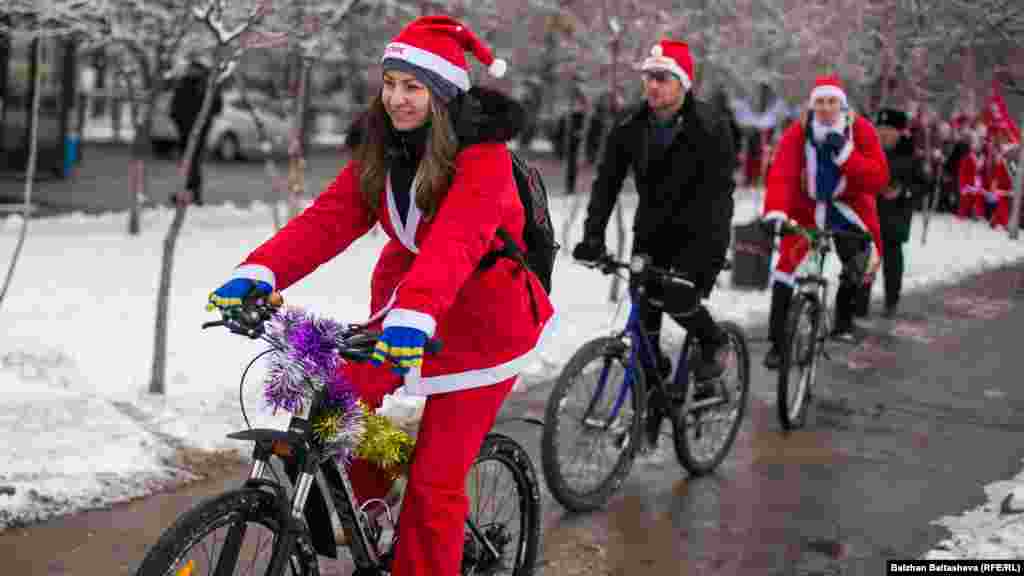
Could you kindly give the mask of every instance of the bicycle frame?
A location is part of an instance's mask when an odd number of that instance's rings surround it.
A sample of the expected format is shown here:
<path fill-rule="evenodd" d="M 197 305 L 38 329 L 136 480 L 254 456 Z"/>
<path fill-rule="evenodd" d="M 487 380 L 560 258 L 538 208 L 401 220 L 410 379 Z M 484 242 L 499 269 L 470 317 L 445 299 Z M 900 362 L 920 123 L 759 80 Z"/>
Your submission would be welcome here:
<path fill-rule="evenodd" d="M 641 295 L 632 302 L 625 329 L 615 337 L 622 339 L 627 336 L 633 344 L 630 348 L 630 358 L 625 368 L 624 381 L 605 425 L 606 429 L 615 421 L 628 393 L 633 390 L 634 374 L 638 367 L 642 369 L 655 368 L 657 363 L 648 334 L 644 328 L 640 319 L 641 303 L 646 302 L 646 296 Z M 684 389 L 689 384 L 688 353 L 691 343 L 691 335 L 687 332 L 680 354 L 676 371 L 673 380 L 673 385 L 677 390 Z M 603 368 L 598 383 L 598 387 L 585 413 L 584 419 L 588 418 L 598 401 L 602 397 L 606 386 L 610 366 L 606 364 Z M 663 381 L 659 378 L 656 384 L 660 391 L 663 386 Z"/>

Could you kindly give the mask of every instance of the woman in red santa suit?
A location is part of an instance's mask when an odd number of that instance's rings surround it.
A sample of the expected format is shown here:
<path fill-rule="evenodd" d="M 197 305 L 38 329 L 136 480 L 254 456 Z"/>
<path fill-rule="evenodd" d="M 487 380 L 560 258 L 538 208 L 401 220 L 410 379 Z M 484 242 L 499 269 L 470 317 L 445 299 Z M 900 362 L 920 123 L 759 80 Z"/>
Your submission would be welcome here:
<path fill-rule="evenodd" d="M 414 19 L 386 47 L 382 58 L 383 88 L 369 109 L 353 159 L 310 207 L 248 256 L 234 272 L 232 279 L 209 297 L 217 307 L 230 306 L 255 293 L 285 289 L 337 255 L 379 223 L 389 238 L 380 254 L 371 279 L 370 326 L 383 328 L 373 364 L 345 366 L 364 401 L 375 408 L 401 385 L 400 373 L 422 366 L 422 377 L 408 393 L 427 396 L 403 501 L 392 575 L 458 575 L 463 551 L 464 520 L 469 509 L 464 484 L 470 466 L 518 374 L 534 359 L 543 336 L 550 334 L 554 311 L 543 286 L 533 273 L 511 258 L 498 258 L 493 265 L 481 266 L 481 259 L 505 245 L 496 235 L 499 227 L 509 232 L 522 251 L 525 214 L 515 186 L 510 155 L 505 143 L 522 127 L 523 109 L 494 90 L 471 87 L 464 52 L 469 51 L 498 77 L 506 66 L 461 23 L 445 16 Z M 384 475 L 367 462 L 357 461 L 352 466 L 353 485 L 360 500 L 384 496 L 391 484 Z M 443 351 L 423 361 L 424 344 L 433 336 L 443 341 Z"/>
<path fill-rule="evenodd" d="M 870 234 L 871 241 L 840 237 L 834 242 L 843 267 L 835 299 L 835 318 L 832 337 L 845 340 L 853 339 L 853 317 L 856 295 L 863 285 L 869 284 L 878 268 L 882 254 L 876 196 L 889 180 L 888 164 L 876 132 L 868 119 L 851 111 L 840 81 L 835 76 L 822 76 L 817 79 L 810 96 L 809 109 L 784 132 L 768 174 L 764 216 L 765 221 L 788 220 L 805 227 L 839 230 L 855 230 Z M 777 368 L 781 361 L 781 347 L 785 337 L 785 323 L 795 284 L 794 273 L 807 254 L 809 246 L 805 238 L 789 235 L 782 239 L 779 258 L 774 271 L 770 325 L 772 345 L 763 363 L 770 369 Z"/>

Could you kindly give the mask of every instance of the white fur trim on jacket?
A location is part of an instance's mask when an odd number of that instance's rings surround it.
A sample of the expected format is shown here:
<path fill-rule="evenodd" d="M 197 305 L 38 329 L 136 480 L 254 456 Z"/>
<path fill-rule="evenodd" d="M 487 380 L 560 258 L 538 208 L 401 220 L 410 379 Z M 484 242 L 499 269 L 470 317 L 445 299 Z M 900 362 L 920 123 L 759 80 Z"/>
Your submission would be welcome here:
<path fill-rule="evenodd" d="M 262 281 L 268 283 L 272 288 L 276 286 L 275 275 L 271 269 L 265 266 L 256 264 L 246 264 L 237 267 L 234 271 L 231 277 L 233 279 L 237 278 L 248 279 L 256 281 Z"/>
<path fill-rule="evenodd" d="M 795 273 L 788 273 L 782 272 L 776 269 L 772 271 L 771 277 L 773 282 L 780 283 L 792 287 L 796 287 Z"/>
<path fill-rule="evenodd" d="M 383 328 L 395 326 L 409 327 L 421 330 L 429 337 L 433 336 L 436 329 L 436 320 L 428 314 L 408 309 L 395 308 L 390 310 L 383 320 Z"/>
<path fill-rule="evenodd" d="M 418 248 L 416 244 L 416 234 L 422 214 L 415 201 L 415 192 L 418 187 L 419 173 L 416 173 L 408 191 L 410 195 L 408 211 L 406 222 L 402 222 L 394 196 L 395 194 L 391 184 L 390 172 L 386 179 L 386 193 L 387 205 L 392 226 L 400 243 L 413 253 L 418 255 Z"/>
<path fill-rule="evenodd" d="M 854 150 L 852 139 L 848 138 L 846 144 L 843 148 L 837 155 L 835 158 L 835 161 L 838 166 L 842 166 L 847 161 Z"/>
<path fill-rule="evenodd" d="M 549 344 L 557 330 L 557 314 L 547 321 L 535 345 L 524 354 L 496 366 L 461 372 L 408 380 L 402 390 L 402 394 L 424 396 L 492 385 L 517 376 L 538 359 L 540 352 Z"/>

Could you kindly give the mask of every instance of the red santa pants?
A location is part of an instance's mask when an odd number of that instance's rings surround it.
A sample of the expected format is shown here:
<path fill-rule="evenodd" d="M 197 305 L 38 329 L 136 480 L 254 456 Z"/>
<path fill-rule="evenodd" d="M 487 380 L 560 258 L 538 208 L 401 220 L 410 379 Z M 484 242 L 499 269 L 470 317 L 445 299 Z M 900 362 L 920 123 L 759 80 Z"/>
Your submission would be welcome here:
<path fill-rule="evenodd" d="M 985 212 L 985 203 L 983 194 L 973 193 L 961 193 L 958 211 L 958 217 L 963 218 L 972 218 L 978 215 L 984 216 Z"/>
<path fill-rule="evenodd" d="M 398 536 L 391 576 L 416 576 L 421 575 L 456 576 L 460 572 L 463 553 L 464 527 L 469 505 L 465 490 L 466 477 L 486 435 L 492 427 L 502 403 L 513 387 L 515 377 L 493 385 L 432 395 L 427 398 L 418 433 L 400 516 Z M 361 399 L 374 409 L 381 407 L 385 395 L 394 391 L 401 383 L 399 377 L 391 372 L 389 363 L 379 367 L 363 364 L 344 367 Z M 350 476 L 357 499 L 361 502 L 371 498 L 382 498 L 391 487 L 391 481 L 379 468 L 365 461 L 355 460 L 350 470 Z"/>
<path fill-rule="evenodd" d="M 1005 195 L 1000 195 L 992 217 L 991 223 L 993 227 L 999 226 L 1008 227 L 1010 208 L 1010 197 Z"/>

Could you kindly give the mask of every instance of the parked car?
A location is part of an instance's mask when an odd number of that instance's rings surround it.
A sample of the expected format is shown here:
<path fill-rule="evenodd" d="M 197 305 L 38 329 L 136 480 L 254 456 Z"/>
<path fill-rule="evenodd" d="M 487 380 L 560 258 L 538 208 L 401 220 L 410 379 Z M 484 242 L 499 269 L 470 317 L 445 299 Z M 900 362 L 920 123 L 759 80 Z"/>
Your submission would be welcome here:
<path fill-rule="evenodd" d="M 205 145 L 208 152 L 223 160 L 232 161 L 262 156 L 260 137 L 256 122 L 260 122 L 270 137 L 273 154 L 286 154 L 291 121 L 281 108 L 271 101 L 254 93 L 248 94 L 249 107 L 237 91 L 224 92 L 222 112 L 213 119 Z M 171 92 L 166 92 L 157 99 L 152 132 L 153 150 L 158 154 L 168 154 L 179 146 L 180 137 L 170 115 Z"/>

